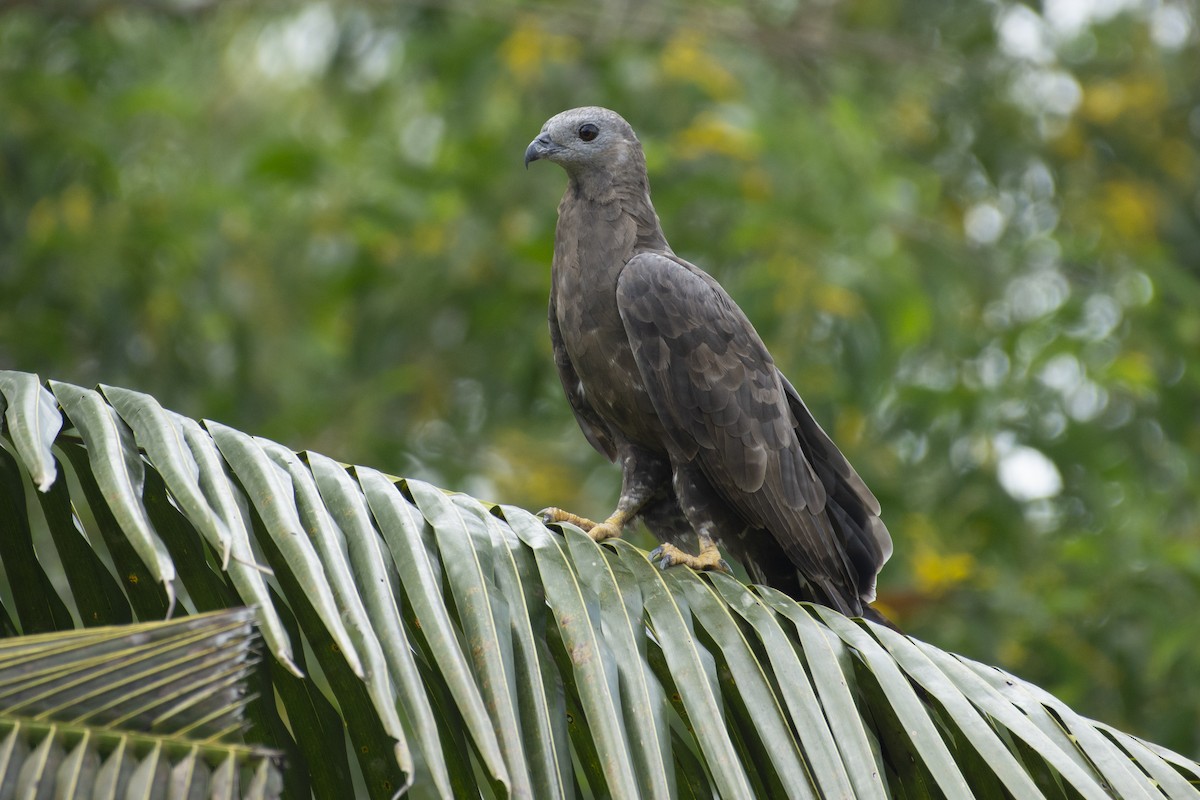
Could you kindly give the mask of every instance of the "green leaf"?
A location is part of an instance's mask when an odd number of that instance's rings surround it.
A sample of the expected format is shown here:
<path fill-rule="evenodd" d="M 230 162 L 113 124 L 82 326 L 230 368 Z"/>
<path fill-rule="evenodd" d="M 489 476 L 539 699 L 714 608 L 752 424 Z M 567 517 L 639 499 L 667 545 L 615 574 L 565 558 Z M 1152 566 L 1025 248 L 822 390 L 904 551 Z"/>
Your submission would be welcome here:
<path fill-rule="evenodd" d="M 752 722 L 743 733 L 743 739 L 754 739 L 764 756 L 759 772 L 773 771 L 788 797 L 814 797 L 813 790 L 797 745 L 766 672 L 743 635 L 728 606 L 696 573 L 686 571 L 668 571 L 669 578 L 677 581 L 676 586 L 688 600 L 688 604 L 699 624 L 711 637 L 716 652 L 720 654 L 728 670 L 735 678 L 723 692 L 727 705 L 732 697 L 738 696 L 746 710 L 753 709 Z"/>
<path fill-rule="evenodd" d="M 57 480 L 46 493 L 39 493 L 37 498 L 54 543 L 82 623 L 86 626 L 122 624 L 132 621 L 133 613 L 129 602 L 118 583 L 84 534 L 82 525 L 76 517 L 66 480 Z"/>
<path fill-rule="evenodd" d="M 193 604 L 200 611 L 209 611 L 239 605 L 239 595 L 226 583 L 217 557 L 210 558 L 210 550 L 195 528 L 191 526 L 174 503 L 159 473 L 149 465 L 145 472 L 143 503 L 147 515 L 177 566 L 179 580 Z"/>
<path fill-rule="evenodd" d="M 326 760 L 331 740 L 337 740 L 339 750 L 343 747 L 339 733 L 343 731 L 356 758 L 369 796 L 373 798 L 390 798 L 407 780 L 396 759 L 394 740 L 388 734 L 362 677 L 354 672 L 349 661 L 350 655 L 335 638 L 310 600 L 311 594 L 295 573 L 288 568 L 274 538 L 266 533 L 262 521 L 255 515 L 254 526 L 267 559 L 277 567 L 275 576 L 311 649 L 320 670 L 313 669 L 310 681 L 317 685 L 306 685 L 319 716 L 317 722 L 326 732 L 314 741 L 301 743 L 318 762 Z M 336 715 L 325 714 L 327 704 L 337 709 Z M 332 703 L 317 694 L 327 694 Z M 324 763 L 311 769 L 326 769 Z M 343 780 L 340 785 L 343 791 L 347 784 Z"/>
<path fill-rule="evenodd" d="M 79 431 L 87 448 L 92 474 L 114 517 L 128 537 L 129 542 L 156 581 L 162 584 L 167 596 L 169 609 L 174 605 L 174 565 L 165 547 L 147 519 L 141 500 L 144 467 L 136 448 L 130 445 L 132 437 L 128 429 L 110 406 L 106 405 L 98 393 L 65 383 L 51 382 L 51 386 L 67 414 Z"/>
<path fill-rule="evenodd" d="M 345 537 L 345 545 L 356 590 L 362 597 L 371 628 L 377 636 L 386 660 L 388 672 L 400 692 L 399 710 L 405 718 L 404 730 L 415 730 L 436 787 L 444 796 L 451 793 L 449 777 L 438 740 L 437 727 L 429 701 L 422 687 L 420 674 L 399 612 L 401 602 L 393 585 L 391 557 L 374 527 L 363 491 L 343 466 L 320 454 L 305 452 L 305 456 L 327 508 Z"/>
<path fill-rule="evenodd" d="M 250 436 L 218 423 L 206 420 L 205 424 L 229 466 L 241 482 L 285 562 L 295 575 L 299 584 L 312 590 L 309 600 L 356 675 L 362 676 L 363 668 L 339 614 L 322 564 L 304 531 L 296 504 L 294 491 L 286 471 L 273 464 L 258 444 Z"/>
<path fill-rule="evenodd" d="M 171 622 L 97 628 L 0 640 L 0 730 L 5 736 L 0 748 L 0 789 L 5 796 L 118 797 L 166 797 L 166 782 L 206 794 L 212 775 L 206 762 L 224 760 L 278 774 L 277 752 L 247 745 L 230 738 L 240 731 L 242 710 L 248 701 L 243 680 L 253 665 L 252 613 L 241 608 Z"/>
<path fill-rule="evenodd" d="M 508 771 L 508 790 L 521 797 L 530 794 L 529 766 L 524 751 L 524 738 L 518 724 L 512 672 L 513 655 L 507 605 L 484 568 L 495 558 L 487 541 L 464 534 L 465 521 L 457 508 L 443 492 L 421 481 L 409 480 L 406 485 L 422 514 L 432 526 L 446 576 L 452 591 L 471 665 L 477 680 Z"/>
<path fill-rule="evenodd" d="M 113 562 L 122 587 L 137 616 L 143 619 L 163 619 L 171 610 L 171 598 L 163 586 L 155 581 L 152 573 L 119 523 L 92 471 L 86 446 L 74 441 L 60 438 L 56 446 L 65 457 L 73 475 L 82 488 L 82 492 L 72 491 L 72 502 L 86 531 L 85 540 L 89 542 L 101 540 Z M 87 527 L 94 522 L 95 530 Z M 97 553 L 102 552 L 92 544 Z"/>
<path fill-rule="evenodd" d="M 665 797 L 673 796 L 675 791 L 671 783 L 673 772 L 667 769 L 672 754 L 666 718 L 667 702 L 662 689 L 646 662 L 642 599 L 639 589 L 631 580 L 618 580 L 618 570 L 624 579 L 629 573 L 608 557 L 589 536 L 567 535 L 568 552 L 581 582 L 590 589 L 595 598 L 601 624 L 612 651 L 612 663 L 620 678 L 620 710 L 628 722 L 629 733 L 626 739 L 634 764 L 638 787 L 643 795 Z M 553 542 L 541 521 L 516 508 L 510 514 L 522 520 L 527 539 Z"/>
<path fill-rule="evenodd" d="M 712 578 L 714 585 L 730 607 L 750 623 L 761 641 L 779 689 L 796 728 L 805 759 L 823 793 L 830 796 L 847 797 L 855 796 L 847 772 L 828 722 L 823 714 L 811 680 L 797 653 L 788 640 L 780 622 L 761 600 L 740 583 L 724 575 L 714 574 Z"/>
<path fill-rule="evenodd" d="M 719 792 L 725 796 L 751 796 L 752 792 L 742 764 L 729 737 L 716 686 L 709 668 L 704 662 L 712 657 L 700 649 L 690 630 L 690 612 L 682 596 L 671 591 L 658 570 L 649 562 L 644 553 L 618 540 L 616 544 L 622 561 L 641 585 L 650 625 L 662 649 L 684 707 Z"/>
<path fill-rule="evenodd" d="M 41 385 L 39 377 L 34 374 L 10 371 L 0 371 L 0 404 L 7 401 L 3 412 L 16 449 L 39 491 L 45 493 L 54 482 L 57 474 L 51 447 L 62 426 L 62 418 L 53 395 Z"/>
<path fill-rule="evenodd" d="M 268 720 L 272 731 L 285 725 L 279 714 L 286 716 L 286 730 L 294 740 L 296 768 L 287 773 L 288 789 L 305 797 L 311 791 L 319 797 L 336 795 L 339 790 L 353 782 L 352 772 L 345 746 L 330 747 L 331 742 L 344 742 L 346 724 L 338 710 L 310 673 L 308 678 L 298 677 L 295 671 L 283 668 L 277 661 L 269 665 L 268 688 L 273 688 L 280 698 L 280 711 Z M 290 638 L 300 642 L 302 635 L 298 622 L 281 597 L 276 597 L 281 622 Z M 308 674 L 308 667 L 301 649 L 296 652 L 302 675 Z"/>
<path fill-rule="evenodd" d="M 154 398 L 145 394 L 115 387 L 101 385 L 101 391 L 132 430 L 137 444 L 145 453 L 148 460 L 153 463 L 171 492 L 174 501 L 192 525 L 198 529 L 221 556 L 223 566 L 228 563 L 231 545 L 231 535 L 223 519 L 208 503 L 198 482 L 199 468 L 183 437 L 182 431 L 171 419 Z"/>
<path fill-rule="evenodd" d="M 505 516 L 525 545 L 533 549 L 546 597 L 572 671 L 571 680 L 577 693 L 608 793 L 615 797 L 638 796 L 631 769 L 633 762 L 622 719 L 619 680 L 616 662 L 599 629 L 602 622 L 593 613 L 595 597 L 580 581 L 560 543 L 538 519 L 519 509 L 504 507 Z M 648 787 L 663 783 L 662 772 Z"/>
<path fill-rule="evenodd" d="M 794 624 L 799 640 L 793 647 L 798 647 L 812 677 L 817 695 L 854 787 L 856 797 L 887 797 L 882 783 L 883 769 L 865 727 L 857 705 L 849 690 L 850 678 L 842 671 L 840 648 L 820 630 L 806 611 L 790 597 L 766 587 L 757 587 L 767 605 Z"/>
<path fill-rule="evenodd" d="M 861 628 L 840 615 L 835 618 L 827 615 L 823 607 L 813 606 L 815 610 L 830 627 L 865 660 L 871 674 L 877 681 L 908 737 L 918 737 L 922 743 L 919 751 L 935 780 L 947 796 L 969 797 L 971 793 L 966 781 L 948 748 L 939 735 L 926 709 L 903 674 L 891 658 L 885 655 L 881 646 Z"/>
<path fill-rule="evenodd" d="M 725 576 L 655 568 L 641 550 L 619 539 L 600 546 L 571 525 L 560 535 L 520 508 L 486 506 L 471 498 L 286 447 L 210 422 L 210 432 L 134 393 L 105 389 L 129 420 L 132 432 L 100 394 L 55 384 L 83 441 L 61 432 L 55 442 L 66 478 L 37 493 L 15 454 L 14 429 L 37 421 L 9 417 L 0 444 L 0 495 L 11 530 L 0 541 L 4 587 L 27 627 L 75 624 L 72 615 L 165 614 L 169 600 L 132 543 L 147 532 L 160 542 L 179 581 L 181 609 L 192 610 L 257 598 L 257 609 L 239 612 L 237 631 L 256 618 L 273 641 L 268 665 L 229 659 L 205 628 L 210 616 L 184 618 L 168 640 L 152 625 L 118 635 L 105 628 L 85 628 L 45 646 L 40 639 L 0 640 L 0 797 L 60 781 L 100 797 L 157 796 L 172 789 L 221 797 L 359 793 L 384 799 L 407 787 L 413 796 L 819 796 L 888 798 L 1044 796 L 1196 798 L 1200 764 L 1087 719 L 1038 688 L 922 642 Z M 284 781 L 261 750 L 227 740 L 245 728 L 248 715 L 255 731 L 288 752 L 296 765 Z M 39 558 L 41 542 L 52 540 L 62 559 Z M 128 603 L 107 570 L 110 562 L 125 579 Z M 18 678 L 4 677 L 5 658 L 19 664 Z M 66 659 L 85 652 L 71 668 L 37 659 Z M 145 527 L 118 523 L 117 511 Z M 258 698 L 244 696 L 250 676 Z M 43 517 L 51 538 L 35 531 Z"/>
<path fill-rule="evenodd" d="M 198 483 L 210 509 L 220 518 L 230 535 L 230 558 L 226 566 L 230 580 L 245 604 L 255 608 L 263 635 L 275 658 L 300 678 L 302 674 L 293 660 L 292 646 L 271 600 L 264 577 L 264 570 L 257 562 L 251 546 L 249 531 L 239 499 L 242 493 L 234 486 L 229 470 L 210 434 L 195 421 L 167 411 L 172 423 L 183 438 L 198 470 Z"/>
<path fill-rule="evenodd" d="M 1056 723 L 1051 730 L 1055 738 L 1048 737 L 1038 725 L 1030 721 L 1034 716 L 1015 707 L 959 658 L 921 643 L 913 643 L 928 659 L 938 666 L 944 675 L 978 707 L 991 718 L 1028 743 L 1034 752 L 1044 759 L 1084 797 L 1099 798 L 1105 795 L 1102 787 L 1097 784 L 1087 763 L 1065 737 L 1061 737 L 1061 730 Z M 1037 716 L 1047 720 L 1044 708 L 1030 708 Z M 897 646 L 894 642 L 889 649 Z"/>
<path fill-rule="evenodd" d="M 396 762 L 408 777 L 400 789 L 407 789 L 412 780 L 413 762 L 406 734 L 395 708 L 395 691 L 391 682 L 387 663 L 349 568 L 345 536 L 323 503 L 313 476 L 294 453 L 273 442 L 258 438 L 258 443 L 271 460 L 286 471 L 291 480 L 304 528 L 316 550 L 348 633 L 355 645 L 355 653 L 362 666 L 367 689 L 385 732 L 397 741 L 394 746 Z"/>
<path fill-rule="evenodd" d="M 26 505 L 25 484 L 16 461 L 4 447 L 0 446 L 0 519 L 4 519 L 4 529 L 0 538 L 0 556 L 12 593 L 23 632 L 33 633 L 70 628 L 73 624 L 70 613 L 64 602 L 59 598 L 34 549 L 33 534 Z"/>
<path fill-rule="evenodd" d="M 1145 775 L 1092 723 L 1040 688 L 996 670 L 1006 688 L 1005 694 L 1022 708 L 1035 704 L 1058 720 L 1070 742 L 1077 748 L 1108 785 L 1123 798 L 1151 797 L 1157 790 Z M 989 668 L 971 664 L 977 674 Z"/>
<path fill-rule="evenodd" d="M 401 494 L 390 480 L 377 471 L 359 467 L 356 473 L 391 554 L 417 620 L 429 646 L 440 677 L 444 680 L 489 775 L 503 785 L 508 785 L 508 776 L 495 729 L 488 714 L 480 688 L 458 641 L 458 636 L 442 591 L 441 576 L 423 542 L 420 530 L 426 523 L 419 513 Z"/>
<path fill-rule="evenodd" d="M 531 621 L 534 617 L 528 604 L 529 600 L 523 582 L 536 580 L 536 570 L 521 571 L 513 554 L 518 548 L 518 539 L 510 528 L 503 525 L 477 501 L 464 495 L 450 496 L 480 553 L 491 549 L 492 579 L 508 611 L 508 623 L 512 633 L 513 659 L 509 668 L 530 772 L 531 792 L 538 797 L 565 797 L 568 793 L 561 768 L 567 753 L 559 754 L 558 747 L 566 740 L 565 719 L 554 715 L 544 677 L 543 655 L 539 651 Z"/>

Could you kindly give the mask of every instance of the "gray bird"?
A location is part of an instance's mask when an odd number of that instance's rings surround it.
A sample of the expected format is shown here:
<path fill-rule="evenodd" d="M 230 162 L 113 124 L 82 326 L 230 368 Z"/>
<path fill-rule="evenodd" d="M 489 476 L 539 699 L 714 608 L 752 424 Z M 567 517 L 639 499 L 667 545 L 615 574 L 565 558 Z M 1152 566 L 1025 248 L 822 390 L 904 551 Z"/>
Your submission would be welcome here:
<path fill-rule="evenodd" d="M 745 565 L 752 578 L 796 597 L 822 603 L 844 614 L 887 621 L 867 604 L 875 598 L 876 576 L 893 549 L 875 497 L 809 412 L 794 387 L 779 370 L 750 321 L 714 278 L 672 252 L 652 204 L 643 150 L 631 126 L 615 112 L 597 106 L 568 110 L 549 119 L 525 151 L 525 164 L 544 159 L 562 166 L 570 179 L 559 208 L 548 322 L 558 374 L 578 422 L 591 446 L 622 467 L 622 490 L 616 510 L 600 524 L 554 507 L 540 512 L 547 523 L 571 521 L 598 541 L 620 535 L 624 527 L 639 516 L 663 543 L 650 556 L 664 568 L 675 565 L 728 571 L 716 543 Z M 695 534 L 699 541 L 698 555 L 680 549 Z"/>

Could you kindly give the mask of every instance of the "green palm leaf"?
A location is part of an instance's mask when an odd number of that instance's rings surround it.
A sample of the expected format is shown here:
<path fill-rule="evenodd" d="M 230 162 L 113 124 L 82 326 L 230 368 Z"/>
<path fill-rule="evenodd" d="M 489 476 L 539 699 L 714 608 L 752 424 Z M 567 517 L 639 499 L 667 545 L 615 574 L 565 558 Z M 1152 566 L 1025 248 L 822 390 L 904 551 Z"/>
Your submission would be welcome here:
<path fill-rule="evenodd" d="M 406 788 L 414 796 L 621 797 L 1199 797 L 1200 764 L 1080 716 L 1059 701 L 1015 677 L 885 629 L 722 576 L 657 570 L 640 550 L 620 540 L 599 545 L 574 528 L 551 532 L 529 513 L 286 448 L 213 422 L 197 423 L 161 409 L 151 397 L 109 386 L 98 393 L 54 382 L 55 406 L 36 376 L 0 372 L 6 411 L 0 435 L 0 501 L 8 504 L 0 544 L 6 577 L 1 620 L 21 632 L 73 627 L 125 612 L 147 621 L 166 612 L 172 595 L 186 614 L 251 604 L 270 653 L 264 672 L 270 689 L 246 710 L 265 743 L 290 753 L 285 789 L 292 795 L 389 797 Z M 133 737 L 118 745 L 139 761 L 110 767 L 79 747 L 83 734 L 58 724 L 53 737 L 26 722 L 0 746 L 0 762 L 20 756 L 23 764 L 145 783 L 178 774 L 233 775 L 223 762 Z M 180 707 L 188 703 L 173 699 L 145 709 Z M 204 730 L 230 727 L 219 715 Z"/>
<path fill-rule="evenodd" d="M 62 632 L 12 638 L 0 642 L 0 797 L 277 797 L 282 786 L 275 751 L 241 744 L 247 679 L 257 660 L 251 611 L 231 610 L 173 621 Z"/>

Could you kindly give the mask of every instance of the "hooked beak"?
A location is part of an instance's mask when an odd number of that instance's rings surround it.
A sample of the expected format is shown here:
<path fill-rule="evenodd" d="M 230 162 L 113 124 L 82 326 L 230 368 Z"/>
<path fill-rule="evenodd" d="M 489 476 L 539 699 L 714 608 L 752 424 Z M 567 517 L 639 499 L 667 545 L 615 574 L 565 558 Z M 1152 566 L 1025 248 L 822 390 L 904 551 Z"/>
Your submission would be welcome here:
<path fill-rule="evenodd" d="M 531 162 L 547 157 L 553 150 L 557 149 L 557 145 L 555 145 L 546 133 L 542 133 L 530 143 L 525 152 L 524 158 L 524 162 L 526 169 Z"/>

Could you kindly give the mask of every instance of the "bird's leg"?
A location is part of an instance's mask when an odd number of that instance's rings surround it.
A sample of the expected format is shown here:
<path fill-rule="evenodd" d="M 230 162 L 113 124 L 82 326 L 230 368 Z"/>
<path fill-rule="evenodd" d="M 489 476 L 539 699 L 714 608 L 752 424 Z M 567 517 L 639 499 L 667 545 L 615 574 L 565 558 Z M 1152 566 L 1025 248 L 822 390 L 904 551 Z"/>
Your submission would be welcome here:
<path fill-rule="evenodd" d="M 670 464 L 660 457 L 630 445 L 621 455 L 622 475 L 622 489 L 617 508 L 602 522 L 595 522 L 555 507 L 543 509 L 538 514 L 547 525 L 557 522 L 568 522 L 587 532 L 594 541 L 601 541 L 620 536 L 625 525 L 631 521 L 651 497 L 669 482 Z"/>
<path fill-rule="evenodd" d="M 538 512 L 545 524 L 566 522 L 576 526 L 588 534 L 594 541 L 602 541 L 609 538 L 619 537 L 625 524 L 632 518 L 636 511 L 623 511 L 620 507 L 604 521 L 599 523 L 556 507 L 550 507 Z"/>
<path fill-rule="evenodd" d="M 590 519 L 582 517 L 557 507 L 547 507 L 538 512 L 537 516 L 541 518 L 544 523 L 548 525 L 557 523 L 566 522 L 576 526 L 585 532 L 590 530 L 598 524 Z"/>
<path fill-rule="evenodd" d="M 623 491 L 616 510 L 602 522 L 595 522 L 555 507 L 544 509 L 538 513 L 545 523 L 568 522 L 577 526 L 584 531 L 596 542 L 620 536 L 624 527 L 637 513 L 649 497 L 640 494 Z"/>
<path fill-rule="evenodd" d="M 721 556 L 717 546 L 711 536 L 707 532 L 703 531 L 698 534 L 700 549 L 697 555 L 688 554 L 671 543 L 664 543 L 649 553 L 649 559 L 664 570 L 672 566 L 685 565 L 697 570 L 715 570 L 731 574 L 731 569 L 728 564 Z"/>
<path fill-rule="evenodd" d="M 699 469 L 693 465 L 676 467 L 673 474 L 673 484 L 680 509 L 698 535 L 699 555 L 691 555 L 666 541 L 648 555 L 662 569 L 682 564 L 697 570 L 714 570 L 730 573 L 731 569 L 722 557 L 715 543 L 716 531 L 733 527 L 733 521 L 720 516 L 720 505 L 713 501 L 714 491 Z"/>

